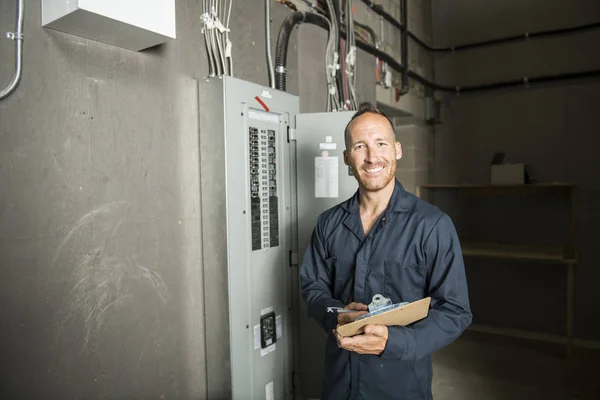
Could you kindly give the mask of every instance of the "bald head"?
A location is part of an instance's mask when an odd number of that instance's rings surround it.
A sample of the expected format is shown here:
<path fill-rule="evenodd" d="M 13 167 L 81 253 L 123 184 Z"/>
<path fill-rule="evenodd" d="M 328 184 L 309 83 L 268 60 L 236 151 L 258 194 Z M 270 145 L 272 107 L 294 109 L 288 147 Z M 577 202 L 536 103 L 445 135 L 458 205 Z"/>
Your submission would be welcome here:
<path fill-rule="evenodd" d="M 359 107 L 357 111 L 349 122 L 346 126 L 345 131 L 345 146 L 347 151 L 351 144 L 351 131 L 354 125 L 358 122 L 360 122 L 356 120 L 362 119 L 361 117 L 369 114 L 377 116 L 384 118 L 388 121 L 392 134 L 395 137 L 393 124 L 389 118 L 380 110 L 373 106 L 368 102 L 364 102 L 359 105 Z"/>

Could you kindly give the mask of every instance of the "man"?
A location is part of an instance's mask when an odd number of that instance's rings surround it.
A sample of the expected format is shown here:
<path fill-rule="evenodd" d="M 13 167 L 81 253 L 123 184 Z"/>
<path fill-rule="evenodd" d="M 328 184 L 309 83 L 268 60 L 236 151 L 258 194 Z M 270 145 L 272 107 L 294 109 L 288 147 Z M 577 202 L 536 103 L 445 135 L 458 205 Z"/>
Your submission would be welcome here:
<path fill-rule="evenodd" d="M 431 400 L 432 362 L 431 354 L 455 340 L 472 321 L 460 243 L 451 219 L 437 208 L 407 192 L 395 178 L 396 163 L 402 156 L 401 144 L 396 141 L 392 124 L 384 114 L 367 103 L 362 104 L 346 128 L 344 160 L 351 168 L 359 186 L 357 193 L 350 199 L 324 212 L 318 217 L 311 242 L 304 256 L 300 272 L 302 294 L 310 314 L 328 332 L 325 375 L 322 399 L 386 399 Z M 349 322 L 366 313 L 374 294 L 381 294 L 396 303 L 415 301 L 430 295 L 431 303 L 428 317 L 407 327 L 376 325 L 367 325 L 363 334 L 352 337 L 340 337 L 335 327 Z M 335 314 L 326 312 L 328 307 L 343 307 L 357 312 Z"/>

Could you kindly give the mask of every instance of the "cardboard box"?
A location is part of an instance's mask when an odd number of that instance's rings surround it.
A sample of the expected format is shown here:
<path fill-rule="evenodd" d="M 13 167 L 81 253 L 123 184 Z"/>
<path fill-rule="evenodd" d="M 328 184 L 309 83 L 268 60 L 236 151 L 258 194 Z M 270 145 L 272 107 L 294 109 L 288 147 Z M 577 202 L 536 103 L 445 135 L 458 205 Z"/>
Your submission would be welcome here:
<path fill-rule="evenodd" d="M 427 317 L 430 304 L 432 298 L 428 297 L 377 315 L 372 316 L 341 326 L 338 325 L 337 330 L 340 335 L 345 337 L 352 336 L 362 333 L 364 326 L 371 324 L 391 326 L 406 326 Z"/>
<path fill-rule="evenodd" d="M 527 183 L 527 176 L 525 164 L 499 164 L 495 165 L 491 165 L 491 184 L 499 185 L 522 184 Z"/>

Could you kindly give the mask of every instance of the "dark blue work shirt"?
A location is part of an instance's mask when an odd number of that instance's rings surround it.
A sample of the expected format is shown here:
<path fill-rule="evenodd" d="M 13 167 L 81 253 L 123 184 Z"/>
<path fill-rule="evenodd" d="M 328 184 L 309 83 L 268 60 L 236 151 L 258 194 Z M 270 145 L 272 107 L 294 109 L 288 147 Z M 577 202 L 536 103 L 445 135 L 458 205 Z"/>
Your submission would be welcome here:
<path fill-rule="evenodd" d="M 311 242 L 304 256 L 300 271 L 301 289 L 311 317 L 315 318 L 328 334 L 326 347 L 325 374 L 322 399 L 388 399 L 431 400 L 432 364 L 432 353 L 454 341 L 472 321 L 468 296 L 467 283 L 459 239 L 451 219 L 437 208 L 409 193 L 397 181 L 388 206 L 365 237 L 360 215 L 358 192 L 350 199 L 321 214 L 318 218 Z M 388 327 L 389 336 L 386 347 L 381 355 L 362 355 L 339 348 L 332 332 L 337 323 L 337 314 L 326 312 L 327 307 L 342 307 L 352 302 L 369 304 L 376 293 L 391 299 L 393 303 L 410 302 L 430 296 L 431 302 L 428 317 L 407 327 Z"/>

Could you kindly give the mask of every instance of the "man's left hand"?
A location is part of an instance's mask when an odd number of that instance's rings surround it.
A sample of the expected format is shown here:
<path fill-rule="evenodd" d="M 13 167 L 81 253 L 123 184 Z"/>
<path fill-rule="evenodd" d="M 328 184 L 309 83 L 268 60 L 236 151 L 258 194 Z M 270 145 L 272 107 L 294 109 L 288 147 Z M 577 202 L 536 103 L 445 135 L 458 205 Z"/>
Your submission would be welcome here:
<path fill-rule="evenodd" d="M 384 350 L 386 346 L 388 338 L 388 328 L 384 325 L 366 325 L 363 334 L 350 337 L 343 337 L 334 329 L 334 333 L 336 336 L 339 347 L 349 351 L 353 351 L 362 354 L 369 354 L 380 355 Z"/>

